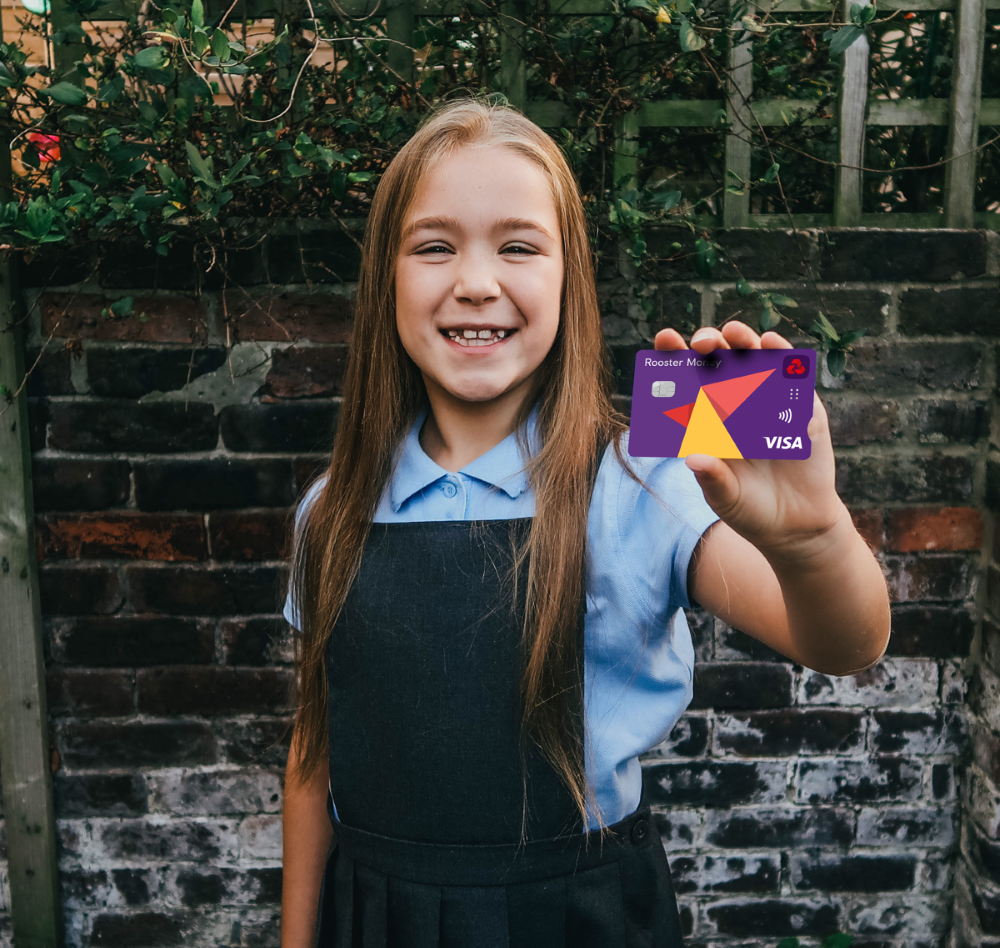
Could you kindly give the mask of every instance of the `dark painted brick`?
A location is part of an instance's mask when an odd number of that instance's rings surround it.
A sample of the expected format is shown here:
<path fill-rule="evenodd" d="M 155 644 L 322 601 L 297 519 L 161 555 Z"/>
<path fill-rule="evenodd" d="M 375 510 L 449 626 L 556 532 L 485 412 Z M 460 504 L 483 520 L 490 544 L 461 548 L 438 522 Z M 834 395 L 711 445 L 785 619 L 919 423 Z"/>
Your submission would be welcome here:
<path fill-rule="evenodd" d="M 662 841 L 667 848 L 680 849 L 691 849 L 694 843 L 694 834 L 692 822 L 682 816 L 683 811 L 669 810 L 667 812 L 653 811 L 653 816 Z"/>
<path fill-rule="evenodd" d="M 824 845 L 845 846 L 850 844 L 854 837 L 854 815 L 850 810 L 834 808 L 815 807 L 777 808 L 756 807 L 733 811 L 706 811 L 706 821 L 709 827 L 705 840 L 711 845 L 729 849 L 778 848 L 794 848 L 810 845 Z"/>
<path fill-rule="evenodd" d="M 84 281 L 93 275 L 96 266 L 91 245 L 68 246 L 61 243 L 45 245 L 24 252 L 18 271 L 19 280 L 23 288 L 38 288 L 52 286 L 64 286 Z"/>
<path fill-rule="evenodd" d="M 64 622 L 53 622 L 51 626 L 50 650 L 54 660 L 62 664 L 105 667 L 171 664 L 180 660 L 186 664 L 211 661 L 214 653 L 214 624 L 210 622 L 154 615 L 81 618 Z"/>
<path fill-rule="evenodd" d="M 315 346 L 294 346 L 272 352 L 271 365 L 265 379 L 262 397 L 269 399 L 294 399 L 335 396 L 342 393 L 348 358 L 348 348 L 340 345 Z M 316 341 L 313 333 L 306 338 Z"/>
<path fill-rule="evenodd" d="M 223 667 L 178 666 L 170 668 L 142 669 L 137 674 L 137 704 L 139 712 L 158 716 L 179 715 L 224 715 L 280 713 L 289 707 L 292 672 L 285 669 L 238 669 Z"/>
<path fill-rule="evenodd" d="M 216 725 L 221 748 L 225 757 L 229 762 L 241 765 L 250 764 L 263 767 L 281 767 L 285 766 L 293 721 L 292 717 L 274 718 L 258 717 L 250 721 L 223 721 Z"/>
<path fill-rule="evenodd" d="M 931 794 L 934 799 L 940 801 L 951 799 L 955 793 L 955 769 L 953 764 L 943 762 L 934 764 L 931 769 Z"/>
<path fill-rule="evenodd" d="M 843 855 L 818 852 L 793 856 L 791 867 L 793 883 L 796 889 L 817 889 L 829 892 L 868 892 L 901 891 L 912 888 L 915 880 L 917 860 L 914 855 Z"/>
<path fill-rule="evenodd" d="M 132 400 L 105 399 L 52 403 L 49 436 L 49 447 L 67 451 L 166 453 L 213 450 L 218 442 L 218 421 L 212 404 L 177 401 L 138 403 Z"/>
<path fill-rule="evenodd" d="M 124 594 L 121 589 L 117 569 L 100 566 L 59 566 L 48 564 L 39 569 L 39 589 L 41 612 L 46 615 L 110 614 L 117 611 L 124 603 Z"/>
<path fill-rule="evenodd" d="M 823 709 L 811 710 L 784 709 L 773 711 L 762 711 L 720 716 L 716 722 L 715 736 L 717 748 L 746 757 L 762 756 L 767 757 L 809 753 L 846 753 L 862 749 L 865 737 L 865 718 L 863 713 L 845 710 Z"/>
<path fill-rule="evenodd" d="M 291 556 L 291 536 L 294 508 L 290 507 L 286 509 L 256 510 L 217 510 L 208 515 L 208 534 L 214 560 L 283 560 Z"/>
<path fill-rule="evenodd" d="M 988 838 L 972 820 L 966 820 L 967 833 L 966 848 L 971 862 L 979 872 L 983 874 L 996 886 L 1000 886 L 1000 844 Z"/>
<path fill-rule="evenodd" d="M 250 507 L 289 507 L 295 502 L 291 462 L 285 459 L 258 459 L 210 458 L 212 459 L 147 461 L 135 463 L 135 495 L 139 509 L 159 511 L 228 509 Z"/>
<path fill-rule="evenodd" d="M 118 948 L 168 948 L 184 944 L 190 928 L 182 918 L 157 912 L 148 912 L 125 915 L 98 914 L 94 920 L 90 936 L 90 945 Z"/>
<path fill-rule="evenodd" d="M 138 398 L 153 391 L 168 392 L 182 388 L 186 382 L 216 370 L 224 363 L 226 350 L 222 346 L 183 348 L 135 347 L 126 348 L 114 344 L 89 347 L 87 351 L 87 369 L 90 391 L 96 396 L 107 398 Z"/>
<path fill-rule="evenodd" d="M 892 605 L 892 631 L 887 650 L 887 655 L 936 658 L 963 657 L 968 653 L 975 629 L 974 617 L 965 609 L 959 607 Z"/>
<path fill-rule="evenodd" d="M 201 861 L 218 858 L 225 855 L 225 837 L 219 835 L 231 829 L 231 823 L 215 824 L 201 821 L 176 819 L 163 823 L 154 823 L 140 819 L 133 819 L 106 823 L 95 831 L 95 835 L 99 835 L 103 849 L 116 859 L 141 858 L 167 860 Z"/>
<path fill-rule="evenodd" d="M 973 760 L 994 783 L 1000 782 L 1000 735 L 977 716 L 973 715 L 972 719 L 969 723 L 969 728 L 971 735 L 971 747 Z M 977 693 L 982 676 L 976 674 Z M 974 701 L 978 704 L 979 694 L 972 694 Z"/>
<path fill-rule="evenodd" d="M 840 915 L 838 906 L 831 904 L 818 904 L 777 900 L 756 899 L 748 902 L 728 903 L 716 903 L 706 906 L 705 913 L 714 930 L 721 934 L 740 936 L 758 936 L 765 933 L 771 937 L 802 935 L 826 936 L 838 930 Z"/>
<path fill-rule="evenodd" d="M 119 238 L 102 258 L 100 265 L 100 282 L 102 287 L 128 289 L 134 288 L 187 290 L 194 289 L 199 285 L 212 285 L 211 277 L 206 281 L 207 260 L 196 257 L 193 244 L 186 241 L 175 241 L 170 244 L 166 255 L 159 254 L 153 244 L 137 238 Z"/>
<path fill-rule="evenodd" d="M 874 711 L 873 750 L 882 753 L 928 754 L 958 753 L 966 746 L 968 738 L 964 713 L 955 711 L 946 712 L 941 710 L 906 711 L 885 709 Z"/>
<path fill-rule="evenodd" d="M 714 655 L 714 639 L 715 617 L 701 608 L 685 609 L 685 615 L 691 636 L 697 662 L 710 661 Z"/>
<path fill-rule="evenodd" d="M 847 359 L 842 377 L 844 391 L 854 390 L 868 394 L 874 390 L 882 394 L 916 394 L 946 390 L 966 391 L 979 389 L 982 383 L 984 346 L 977 342 L 918 342 L 890 343 L 880 342 L 855 347 Z"/>
<path fill-rule="evenodd" d="M 29 432 L 29 446 L 32 454 L 42 451 L 46 447 L 47 429 L 49 418 L 49 400 L 45 398 L 37 398 L 27 397 L 27 409 Z"/>
<path fill-rule="evenodd" d="M 227 620 L 222 622 L 222 639 L 225 650 L 226 664 L 242 666 L 255 666 L 279 664 L 283 661 L 281 649 L 285 641 L 286 624 L 283 619 L 255 618 L 239 620 Z"/>
<path fill-rule="evenodd" d="M 802 760 L 798 766 L 797 795 L 800 800 L 815 804 L 827 802 L 864 803 L 897 800 L 914 800 L 920 796 L 923 767 L 919 762 L 895 757 L 879 757 L 871 759 L 857 760 L 838 758 L 822 760 Z"/>
<path fill-rule="evenodd" d="M 54 717 L 118 716 L 132 714 L 134 709 L 132 673 L 127 671 L 50 670 L 46 674 L 47 705 L 49 714 Z"/>
<path fill-rule="evenodd" d="M 677 723 L 666 740 L 646 756 L 645 759 L 684 757 L 696 757 L 704 755 L 708 747 L 709 735 L 709 723 L 707 717 L 696 714 L 685 714 Z"/>
<path fill-rule="evenodd" d="M 132 511 L 117 513 L 59 515 L 53 514 L 36 517 L 35 522 L 40 559 L 119 558 L 176 561 L 197 561 L 207 558 L 206 536 L 202 517 L 193 515 L 146 514 Z"/>
<path fill-rule="evenodd" d="M 129 868 L 112 870 L 112 878 L 117 889 L 126 905 L 133 907 L 149 904 L 150 899 L 150 878 L 154 875 L 150 870 Z M 155 887 L 155 878 L 151 882 Z"/>
<path fill-rule="evenodd" d="M 757 639 L 729 626 L 720 623 L 717 634 L 716 651 L 716 657 L 721 660 L 744 661 L 791 664 L 791 660 L 765 645 Z"/>
<path fill-rule="evenodd" d="M 181 566 L 148 567 L 142 566 L 128 566 L 126 571 L 130 600 L 136 612 L 164 613 L 174 615 L 235 615 L 251 613 L 273 613 L 279 610 L 283 599 L 278 588 L 284 577 L 285 568 L 264 566 L 244 567 L 200 568 Z"/>
<path fill-rule="evenodd" d="M 987 251 L 985 235 L 982 231 L 934 231 L 829 229 L 820 234 L 820 268 L 823 280 L 835 282 L 870 281 L 948 281 L 960 275 L 972 277 L 985 273 Z"/>
<path fill-rule="evenodd" d="M 694 760 L 681 763 L 668 763 L 648 765 L 642 770 L 648 801 L 653 805 L 690 806 L 731 806 L 755 803 L 773 803 L 785 797 L 785 762 L 723 762 Z"/>
<path fill-rule="evenodd" d="M 54 804 L 57 817 L 61 819 L 84 817 L 113 817 L 134 816 L 148 811 L 148 793 L 145 778 L 139 774 L 115 774 L 93 773 L 73 774 L 57 773 L 53 779 Z"/>
<path fill-rule="evenodd" d="M 176 877 L 176 884 L 181 893 L 181 902 L 187 906 L 214 905 L 235 902 L 241 904 L 279 904 L 281 899 L 281 884 L 282 872 L 280 867 L 244 870 L 237 870 L 219 867 L 203 868 L 191 867 L 180 870 Z"/>
<path fill-rule="evenodd" d="M 130 490 L 130 465 L 127 461 L 37 457 L 32 459 L 32 469 L 34 508 L 36 512 L 53 511 L 90 511 L 122 506 L 128 501 Z"/>
<path fill-rule="evenodd" d="M 974 456 L 933 455 L 927 456 L 867 456 L 853 454 L 837 457 L 836 488 L 842 500 L 849 504 L 863 504 L 892 502 L 960 504 L 971 498 L 975 463 Z"/>
<path fill-rule="evenodd" d="M 58 737 L 64 763 L 71 767 L 86 768 L 90 767 L 119 768 L 183 766 L 214 763 L 216 759 L 215 739 L 207 724 L 191 722 L 135 722 L 125 723 L 95 722 L 89 723 L 74 722 L 64 725 Z"/>
<path fill-rule="evenodd" d="M 994 456 L 987 461 L 985 498 L 987 508 L 995 511 L 1000 509 L 1000 463 Z"/>
<path fill-rule="evenodd" d="M 972 444 L 988 434 L 989 410 L 987 403 L 980 399 L 944 400 L 916 399 L 909 405 L 910 423 L 921 443 L 959 443 Z"/>
<path fill-rule="evenodd" d="M 328 227 L 308 233 L 272 236 L 266 242 L 266 272 L 269 278 L 266 282 L 276 284 L 329 283 L 338 284 L 356 282 L 360 258 L 360 249 L 356 240 L 338 228 Z"/>
<path fill-rule="evenodd" d="M 982 512 L 973 507 L 924 507 L 895 509 L 888 512 L 888 533 L 886 544 L 888 550 L 900 552 L 952 551 L 978 551 L 982 545 L 984 528 Z"/>
<path fill-rule="evenodd" d="M 99 293 L 50 293 L 41 293 L 38 300 L 43 333 L 74 339 L 159 343 L 181 343 L 189 345 L 203 345 L 209 332 L 203 303 L 195 297 L 164 296 L 156 294 L 137 295 L 134 299 L 134 312 L 145 317 L 143 321 L 133 316 L 119 318 L 104 316 L 105 311 L 122 295 L 107 295 Z"/>
<path fill-rule="evenodd" d="M 76 391 L 71 381 L 71 362 L 72 354 L 69 348 L 50 342 L 45 348 L 37 347 L 29 347 L 25 352 L 25 371 L 29 372 L 26 390 L 28 397 L 75 395 Z"/>
<path fill-rule="evenodd" d="M 991 288 L 959 287 L 944 287 L 929 289 L 910 288 L 903 291 L 899 304 L 899 331 L 908 335 L 941 335 L 950 333 L 962 335 L 997 336 L 1000 332 L 1000 321 L 996 318 L 1000 304 L 1000 294 L 995 286 Z"/>
<path fill-rule="evenodd" d="M 679 332 L 687 339 L 700 327 L 701 315 L 701 294 L 690 286 L 661 284 L 656 289 L 653 296 L 654 308 L 648 319 L 652 335 L 664 328 L 672 328 Z"/>
<path fill-rule="evenodd" d="M 867 336 L 876 336 L 884 331 L 890 298 L 888 293 L 870 289 L 825 289 L 818 291 L 809 285 L 796 285 L 781 292 L 798 303 L 798 308 L 786 310 L 798 326 L 807 327 L 823 312 L 840 332 L 867 328 Z M 738 295 L 733 288 L 722 293 L 715 312 L 715 322 L 718 326 L 725 320 L 732 318 L 740 319 L 756 329 L 759 319 L 759 304 Z M 798 347 L 815 348 L 817 340 L 805 333 L 796 331 L 791 325 L 785 323 L 777 329 Z M 787 279 L 789 275 L 785 274 L 781 279 Z"/>
<path fill-rule="evenodd" d="M 701 857 L 681 856 L 670 860 L 671 880 L 676 893 L 685 894 L 696 892 L 729 893 L 775 893 L 779 891 L 781 874 L 780 857 L 770 856 L 709 856 Z"/>
<path fill-rule="evenodd" d="M 713 237 L 726 250 L 717 255 L 718 261 L 712 273 L 712 279 L 719 281 L 735 280 L 740 272 L 749 280 L 787 280 L 806 276 L 810 249 L 810 237 L 789 231 L 772 231 L 754 228 L 742 228 L 716 232 Z M 694 266 L 693 236 L 679 235 L 675 228 L 653 229 L 647 236 L 650 252 L 661 259 L 656 271 L 658 280 L 688 280 L 699 278 Z M 683 248 L 677 252 L 670 250 L 673 242 L 680 242 Z"/>
<path fill-rule="evenodd" d="M 221 412 L 221 432 L 224 443 L 229 450 L 244 452 L 318 452 L 331 451 L 339 404 L 329 400 L 271 404 L 255 403 L 227 406 Z"/>
<path fill-rule="evenodd" d="M 106 870 L 90 870 L 82 868 L 60 869 L 58 876 L 60 895 L 64 905 L 75 906 L 82 904 L 93 903 L 108 891 L 108 878 Z"/>
<path fill-rule="evenodd" d="M 869 398 L 862 401 L 851 398 L 843 398 L 835 393 L 825 393 L 824 400 L 828 414 L 833 446 L 852 446 L 866 443 L 891 441 L 899 437 L 903 430 L 898 403 L 883 397 Z"/>
<path fill-rule="evenodd" d="M 969 880 L 973 906 L 980 929 L 985 935 L 1000 935 L 1000 896 L 993 892 L 986 886 L 977 884 L 975 879 Z M 993 948 L 994 942 L 989 942 L 989 948 Z M 982 946 L 988 943 L 980 942 Z"/>
<path fill-rule="evenodd" d="M 893 846 L 903 844 L 932 847 L 951 847 L 954 842 L 957 813 L 947 808 L 899 807 L 879 807 L 862 811 L 858 821 L 857 844 L 868 846 Z"/>
<path fill-rule="evenodd" d="M 693 709 L 711 708 L 720 709 L 768 708 L 790 706 L 793 702 L 792 688 L 793 682 L 790 667 L 781 664 L 758 662 L 727 662 L 695 665 L 694 699 L 689 707 Z"/>
<path fill-rule="evenodd" d="M 326 455 L 320 458 L 312 457 L 300 457 L 294 459 L 293 465 L 298 493 L 297 497 L 301 499 L 305 492 L 315 479 L 327 471 L 330 461 L 330 456 Z"/>
<path fill-rule="evenodd" d="M 609 347 L 612 370 L 615 380 L 616 391 L 622 395 L 631 396 L 634 379 L 636 353 L 650 347 L 647 343 L 628 345 L 614 345 Z"/>
<path fill-rule="evenodd" d="M 967 555 L 942 553 L 916 556 L 886 556 L 884 562 L 890 594 L 893 601 L 948 600 L 965 599 L 971 595 L 971 578 L 977 559 Z"/>

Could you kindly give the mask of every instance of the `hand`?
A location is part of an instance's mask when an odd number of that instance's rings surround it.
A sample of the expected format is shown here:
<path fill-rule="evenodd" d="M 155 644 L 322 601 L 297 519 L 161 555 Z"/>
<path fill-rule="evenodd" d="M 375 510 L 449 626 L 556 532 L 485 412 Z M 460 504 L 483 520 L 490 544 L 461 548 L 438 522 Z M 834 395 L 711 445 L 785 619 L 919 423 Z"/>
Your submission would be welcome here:
<path fill-rule="evenodd" d="M 769 558 L 808 555 L 810 545 L 849 516 L 835 489 L 835 464 L 827 413 L 817 393 L 814 397 L 813 415 L 807 429 L 812 445 L 809 459 L 779 460 L 718 459 L 704 454 L 689 454 L 685 462 L 694 473 L 710 506 L 732 529 L 751 542 Z M 743 322 L 729 321 L 721 329 L 701 328 L 692 335 L 691 348 L 703 355 L 720 348 L 793 348 L 786 338 L 772 331 L 759 335 Z M 664 329 L 656 335 L 654 345 L 657 350 L 674 351 L 688 348 L 682 336 L 673 329 Z"/>

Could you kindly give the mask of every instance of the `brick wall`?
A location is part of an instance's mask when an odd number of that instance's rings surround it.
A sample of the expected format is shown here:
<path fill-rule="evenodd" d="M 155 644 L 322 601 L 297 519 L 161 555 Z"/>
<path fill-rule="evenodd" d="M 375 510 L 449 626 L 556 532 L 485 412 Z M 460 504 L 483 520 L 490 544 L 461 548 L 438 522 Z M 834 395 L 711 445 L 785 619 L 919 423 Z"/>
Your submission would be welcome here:
<path fill-rule="evenodd" d="M 229 260 L 230 277 L 246 289 L 224 291 L 218 265 L 120 244 L 99 260 L 83 253 L 32 262 L 23 272 L 30 317 L 29 363 L 51 335 L 29 387 L 34 486 L 67 943 L 74 946 L 278 945 L 281 781 L 288 732 L 289 636 L 279 613 L 286 573 L 285 532 L 294 504 L 324 461 L 336 415 L 349 337 L 356 248 L 347 236 L 323 230 L 272 239 Z M 981 232 L 824 231 L 801 234 L 742 232 L 720 235 L 745 278 L 799 300 L 794 316 L 808 325 L 822 300 L 838 328 L 869 327 L 842 379 L 821 379 L 838 455 L 838 488 L 883 565 L 893 595 L 893 635 L 885 661 L 862 675 L 834 680 L 801 668 L 704 614 L 690 613 L 698 654 L 694 704 L 670 738 L 645 760 L 649 796 L 658 810 L 691 945 L 773 947 L 782 936 L 801 935 L 805 946 L 840 928 L 871 946 L 1000 945 L 1000 700 L 1000 564 L 978 583 L 1000 497 L 1000 438 L 990 447 L 990 410 L 996 382 L 1000 243 Z M 669 324 L 687 331 L 741 313 L 729 262 L 722 261 L 712 282 L 699 281 L 683 251 L 663 265 L 651 323 L 636 322 L 613 282 L 602 282 L 606 329 L 627 394 L 633 353 L 645 334 Z M 140 319 L 105 320 L 101 307 L 132 294 Z M 0 919 L 7 903 L 0 875 Z"/>

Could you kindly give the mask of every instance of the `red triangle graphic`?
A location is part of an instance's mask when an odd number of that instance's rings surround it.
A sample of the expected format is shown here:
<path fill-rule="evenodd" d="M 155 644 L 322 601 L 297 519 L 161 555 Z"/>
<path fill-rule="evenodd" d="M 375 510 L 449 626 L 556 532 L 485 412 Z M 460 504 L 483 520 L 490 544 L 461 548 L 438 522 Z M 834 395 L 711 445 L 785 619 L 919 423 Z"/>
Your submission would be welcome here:
<path fill-rule="evenodd" d="M 690 419 L 695 403 L 690 403 L 663 412 L 662 413 L 686 427 Z"/>
<path fill-rule="evenodd" d="M 723 422 L 776 370 L 772 369 L 719 382 L 703 385 L 702 388 Z"/>

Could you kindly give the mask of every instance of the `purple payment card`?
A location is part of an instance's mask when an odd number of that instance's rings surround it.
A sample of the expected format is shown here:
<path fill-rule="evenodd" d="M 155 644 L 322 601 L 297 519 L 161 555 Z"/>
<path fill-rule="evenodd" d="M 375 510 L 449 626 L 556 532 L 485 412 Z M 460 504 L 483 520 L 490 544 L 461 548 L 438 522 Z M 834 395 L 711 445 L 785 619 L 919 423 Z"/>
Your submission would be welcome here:
<path fill-rule="evenodd" d="M 806 430 L 813 413 L 816 355 L 812 349 L 717 349 L 705 356 L 691 349 L 671 351 L 641 350 L 636 357 L 628 453 L 634 457 L 683 457 L 697 453 L 723 458 L 769 459 L 802 459 L 810 457 L 811 443 Z"/>

